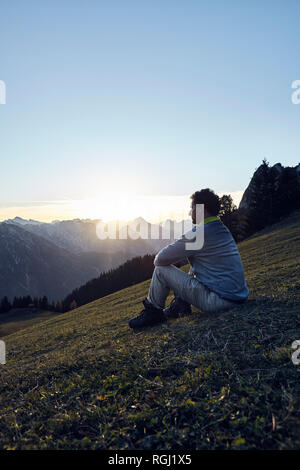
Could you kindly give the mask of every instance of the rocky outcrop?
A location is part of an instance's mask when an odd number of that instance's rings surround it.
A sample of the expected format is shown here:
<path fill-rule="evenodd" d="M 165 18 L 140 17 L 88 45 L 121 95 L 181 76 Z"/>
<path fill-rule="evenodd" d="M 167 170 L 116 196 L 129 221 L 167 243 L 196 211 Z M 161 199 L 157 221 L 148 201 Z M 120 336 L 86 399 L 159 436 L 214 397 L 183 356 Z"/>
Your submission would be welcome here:
<path fill-rule="evenodd" d="M 256 170 L 253 175 L 249 184 L 244 193 L 239 205 L 239 209 L 244 210 L 248 210 L 251 205 L 251 201 L 253 197 L 254 189 L 254 181 L 259 180 L 265 170 L 264 164 L 261 164 Z M 269 167 L 278 174 L 279 179 L 281 175 L 287 167 L 283 167 L 281 163 L 276 163 L 273 167 Z M 300 185 L 300 162 L 297 166 L 289 168 L 294 171 Z"/>

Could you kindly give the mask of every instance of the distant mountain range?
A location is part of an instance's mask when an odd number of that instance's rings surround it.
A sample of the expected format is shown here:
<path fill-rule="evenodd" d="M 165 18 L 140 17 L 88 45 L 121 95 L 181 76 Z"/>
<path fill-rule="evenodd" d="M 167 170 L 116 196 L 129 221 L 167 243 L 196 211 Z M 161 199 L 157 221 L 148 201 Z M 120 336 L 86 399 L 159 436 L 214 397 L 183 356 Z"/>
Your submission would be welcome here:
<path fill-rule="evenodd" d="M 12 300 L 14 296 L 32 295 L 32 297 L 46 295 L 49 300 L 58 300 L 70 293 L 73 289 L 98 276 L 103 272 L 115 268 L 131 258 L 155 253 L 174 239 L 173 228 L 170 238 L 161 240 L 157 239 L 111 239 L 99 240 L 96 231 L 98 220 L 82 220 L 78 219 L 45 223 L 16 217 L 0 223 L 0 299 L 6 295 Z M 141 217 L 132 222 L 138 231 L 141 223 L 149 224 Z"/>
<path fill-rule="evenodd" d="M 99 275 L 102 271 L 117 266 L 126 259 L 123 254 L 116 252 L 115 254 L 91 252 L 74 254 L 50 241 L 23 228 L 24 226 L 12 223 L 0 223 L 0 297 L 7 295 L 11 300 L 15 296 L 21 296 L 25 295 L 38 296 L 46 295 L 50 300 L 57 300 L 65 295 L 76 286 L 80 285 L 90 279 Z"/>

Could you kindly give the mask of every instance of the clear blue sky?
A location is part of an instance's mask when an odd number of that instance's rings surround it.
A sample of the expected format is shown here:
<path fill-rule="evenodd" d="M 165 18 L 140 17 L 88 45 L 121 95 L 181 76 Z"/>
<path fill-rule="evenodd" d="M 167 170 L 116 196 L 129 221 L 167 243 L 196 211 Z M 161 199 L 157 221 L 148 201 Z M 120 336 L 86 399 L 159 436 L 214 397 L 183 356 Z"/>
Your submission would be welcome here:
<path fill-rule="evenodd" d="M 2 207 L 34 201 L 79 200 L 98 197 L 101 191 L 127 191 L 136 194 L 183 196 L 208 185 L 217 191 L 233 192 L 245 189 L 253 172 L 265 156 L 273 164 L 280 161 L 285 165 L 295 166 L 300 160 L 300 107 L 291 103 L 291 82 L 300 78 L 299 51 L 300 4 L 298 0 L 273 1 L 206 0 L 82 1 L 72 0 L 2 0 L 0 7 L 0 80 L 5 81 L 7 89 L 7 105 L 0 105 L 0 199 Z"/>

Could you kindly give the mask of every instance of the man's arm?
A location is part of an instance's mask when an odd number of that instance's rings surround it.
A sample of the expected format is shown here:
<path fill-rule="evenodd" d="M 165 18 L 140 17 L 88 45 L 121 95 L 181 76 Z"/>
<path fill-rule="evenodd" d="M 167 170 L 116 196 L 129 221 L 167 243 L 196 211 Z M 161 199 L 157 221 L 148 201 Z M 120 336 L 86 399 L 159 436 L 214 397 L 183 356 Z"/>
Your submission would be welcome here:
<path fill-rule="evenodd" d="M 154 260 L 154 266 L 166 266 L 178 262 L 184 262 L 185 265 L 187 261 L 186 258 L 195 254 L 195 250 L 186 249 L 185 244 L 194 241 L 190 238 L 186 238 L 185 234 L 181 238 L 170 244 L 161 250 L 156 256 Z"/>

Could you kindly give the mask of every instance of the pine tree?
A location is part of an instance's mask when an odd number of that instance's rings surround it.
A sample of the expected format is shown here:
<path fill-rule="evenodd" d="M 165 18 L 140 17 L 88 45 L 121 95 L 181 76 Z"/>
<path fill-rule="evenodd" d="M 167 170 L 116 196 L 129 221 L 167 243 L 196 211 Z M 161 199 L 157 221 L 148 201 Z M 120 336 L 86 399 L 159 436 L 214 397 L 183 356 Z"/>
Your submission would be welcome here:
<path fill-rule="evenodd" d="M 48 300 L 46 296 L 42 296 L 44 297 L 41 299 L 39 303 L 39 307 L 43 310 L 48 310 L 49 305 L 48 304 Z"/>
<path fill-rule="evenodd" d="M 9 301 L 8 300 L 7 296 L 5 296 L 2 300 L 0 306 L 0 311 L 1 313 L 5 313 L 9 311 L 11 309 L 11 305 Z"/>
<path fill-rule="evenodd" d="M 220 199 L 220 208 L 219 215 L 222 221 L 227 227 L 230 231 L 235 239 L 237 240 L 238 236 L 238 230 L 237 213 L 236 215 L 237 208 L 233 202 L 232 196 L 228 195 L 223 195 Z"/>
<path fill-rule="evenodd" d="M 77 304 L 75 299 L 73 299 L 70 305 L 69 309 L 72 310 L 77 308 Z"/>
<path fill-rule="evenodd" d="M 248 215 L 248 225 L 250 233 L 260 230 L 268 224 L 272 218 L 272 186 L 269 163 L 264 159 L 258 171 L 255 173 L 251 182 L 252 186 L 252 190 Z"/>
<path fill-rule="evenodd" d="M 56 304 L 55 309 L 56 312 L 62 312 L 63 310 L 63 306 L 62 301 L 58 301 Z"/>

